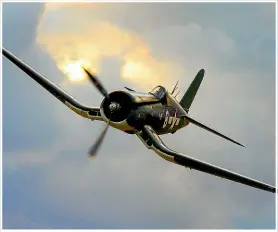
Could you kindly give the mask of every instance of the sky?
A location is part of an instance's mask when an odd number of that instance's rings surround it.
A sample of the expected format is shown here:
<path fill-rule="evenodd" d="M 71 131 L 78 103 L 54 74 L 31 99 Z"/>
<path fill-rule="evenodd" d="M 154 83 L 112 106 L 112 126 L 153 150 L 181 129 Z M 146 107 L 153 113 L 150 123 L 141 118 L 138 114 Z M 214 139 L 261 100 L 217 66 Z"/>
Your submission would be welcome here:
<path fill-rule="evenodd" d="M 204 80 L 190 110 L 191 116 L 246 145 L 245 150 L 193 125 L 174 134 L 160 136 L 169 147 L 180 152 L 275 186 L 275 3 L 82 3 L 70 4 L 16 3 L 3 3 L 3 45 L 35 69 L 85 104 L 99 106 L 103 98 L 76 69 L 76 64 L 84 64 L 96 72 L 109 92 L 126 86 L 141 91 L 147 91 L 160 84 L 171 90 L 179 79 L 180 98 L 198 71 L 203 67 L 206 71 Z M 87 159 L 87 150 L 95 140 L 104 123 L 96 121 L 92 122 L 76 115 L 3 57 L 3 229 L 10 229 L 258 229 L 275 229 L 275 195 L 266 192 L 185 168 L 165 161 L 144 146 L 138 138 L 110 128 L 107 136 L 96 159 Z"/>

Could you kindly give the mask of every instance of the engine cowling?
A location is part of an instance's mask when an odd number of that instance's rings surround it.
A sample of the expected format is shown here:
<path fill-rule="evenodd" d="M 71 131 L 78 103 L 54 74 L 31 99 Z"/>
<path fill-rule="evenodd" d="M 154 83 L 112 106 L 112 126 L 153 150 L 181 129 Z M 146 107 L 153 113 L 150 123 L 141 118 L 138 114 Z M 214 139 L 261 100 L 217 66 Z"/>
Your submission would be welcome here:
<path fill-rule="evenodd" d="M 133 101 L 132 97 L 129 93 L 122 91 L 116 91 L 109 94 L 109 99 L 105 98 L 101 103 L 100 112 L 102 116 L 107 123 L 110 121 L 111 126 L 126 132 L 129 133 L 135 133 L 135 129 L 127 123 L 126 119 L 130 114 L 133 108 L 135 107 Z"/>
<path fill-rule="evenodd" d="M 127 121 L 132 122 L 131 118 L 136 117 L 136 113 L 137 108 L 146 104 L 154 104 L 160 101 L 156 97 L 149 94 L 133 92 L 129 93 L 124 91 L 114 91 L 109 94 L 109 98 L 105 98 L 101 104 L 100 111 L 102 116 L 106 122 L 110 121 L 110 125 L 116 128 L 124 131 L 130 133 L 134 133 L 137 129 L 134 127 L 136 123 L 132 123 L 131 126 Z"/>
<path fill-rule="evenodd" d="M 121 91 L 116 91 L 109 94 L 109 99 L 105 98 L 102 103 L 101 106 L 101 112 L 102 116 L 109 120 L 109 118 L 111 122 L 119 122 L 123 121 L 127 118 L 131 111 L 133 107 L 133 103 L 132 96 L 129 94 L 125 92 Z"/>

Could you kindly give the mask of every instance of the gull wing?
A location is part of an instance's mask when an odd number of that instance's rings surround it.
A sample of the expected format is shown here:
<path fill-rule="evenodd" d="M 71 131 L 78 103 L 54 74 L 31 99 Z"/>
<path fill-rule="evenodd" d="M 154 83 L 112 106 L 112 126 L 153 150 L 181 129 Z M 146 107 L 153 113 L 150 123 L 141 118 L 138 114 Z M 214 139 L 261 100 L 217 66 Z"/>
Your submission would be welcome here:
<path fill-rule="evenodd" d="M 98 107 L 91 107 L 83 105 L 63 90 L 49 80 L 39 73 L 33 69 L 21 60 L 6 49 L 2 47 L 2 54 L 19 68 L 28 75 L 40 85 L 44 88 L 73 111 L 83 117 L 93 120 L 103 120 L 100 113 L 100 108 Z"/>
<path fill-rule="evenodd" d="M 146 125 L 137 135 L 148 148 L 153 150 L 159 155 L 163 158 L 171 162 L 184 166 L 188 168 L 193 169 L 213 175 L 230 180 L 236 182 L 266 191 L 276 193 L 276 187 L 267 184 L 247 177 L 216 166 L 185 155 L 172 150 L 167 147 L 156 133 L 151 127 Z"/>

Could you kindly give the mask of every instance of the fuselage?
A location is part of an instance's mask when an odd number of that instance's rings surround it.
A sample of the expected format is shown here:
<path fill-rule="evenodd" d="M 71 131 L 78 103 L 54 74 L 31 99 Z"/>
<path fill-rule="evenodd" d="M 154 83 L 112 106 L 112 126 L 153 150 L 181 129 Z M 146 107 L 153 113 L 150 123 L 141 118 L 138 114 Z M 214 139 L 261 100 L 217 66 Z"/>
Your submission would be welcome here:
<path fill-rule="evenodd" d="M 106 119 L 107 123 L 110 119 L 110 126 L 131 134 L 141 130 L 144 125 L 149 125 L 159 134 L 174 133 L 178 130 L 188 125 L 189 122 L 183 117 L 186 113 L 184 110 L 172 95 L 167 92 L 164 87 L 159 87 L 163 90 L 160 96 L 150 93 L 146 93 L 119 91 L 111 92 L 109 103 L 104 101 L 101 106 L 101 111 L 102 117 Z M 123 105 L 121 110 L 115 112 L 111 117 L 110 108 L 115 106 L 115 104 Z"/>

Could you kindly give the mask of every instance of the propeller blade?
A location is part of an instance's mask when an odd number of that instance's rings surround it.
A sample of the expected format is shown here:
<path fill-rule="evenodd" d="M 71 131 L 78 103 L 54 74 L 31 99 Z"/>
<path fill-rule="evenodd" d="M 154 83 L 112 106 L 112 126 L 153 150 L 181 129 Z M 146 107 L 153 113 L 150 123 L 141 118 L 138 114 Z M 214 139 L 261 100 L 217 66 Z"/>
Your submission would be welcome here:
<path fill-rule="evenodd" d="M 110 119 L 108 123 L 109 124 L 107 124 L 102 132 L 96 141 L 95 144 L 93 144 L 89 150 L 88 155 L 90 157 L 96 156 L 96 154 L 101 145 L 106 134 L 109 127 L 110 121 Z"/>
<path fill-rule="evenodd" d="M 107 91 L 96 76 L 91 73 L 85 68 L 83 67 L 84 70 L 87 74 L 90 80 L 102 94 L 104 97 L 109 98 L 108 92 Z"/>

